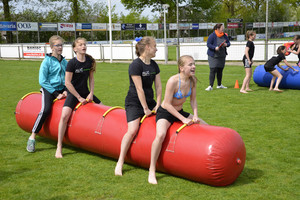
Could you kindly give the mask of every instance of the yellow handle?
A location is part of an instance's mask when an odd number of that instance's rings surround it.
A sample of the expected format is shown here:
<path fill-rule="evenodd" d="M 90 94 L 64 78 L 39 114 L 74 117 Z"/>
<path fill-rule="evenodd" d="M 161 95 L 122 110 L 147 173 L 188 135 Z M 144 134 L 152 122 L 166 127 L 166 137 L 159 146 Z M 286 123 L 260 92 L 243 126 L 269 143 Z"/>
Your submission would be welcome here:
<path fill-rule="evenodd" d="M 176 133 L 178 133 L 184 128 L 188 125 L 187 124 L 183 124 L 179 129 L 177 129 Z M 193 122 L 194 122 L 194 121 L 193 120 Z"/>
<path fill-rule="evenodd" d="M 140 120 L 140 124 L 143 123 L 143 122 L 147 116 L 148 115 L 144 115 L 142 119 Z M 155 114 L 155 111 L 153 110 L 150 112 L 153 114 Z"/>
<path fill-rule="evenodd" d="M 183 124 L 179 129 L 177 129 L 176 133 L 178 133 L 184 128 L 188 125 L 187 124 Z"/>
<path fill-rule="evenodd" d="M 57 98 L 53 100 L 53 103 L 57 101 L 58 99 Z"/>
<path fill-rule="evenodd" d="M 104 118 L 110 111 L 111 111 L 115 109 L 121 108 L 119 109 L 123 109 L 125 108 L 118 106 L 114 106 L 116 107 L 112 107 L 106 111 L 103 115 Z"/>
<path fill-rule="evenodd" d="M 22 100 L 28 96 L 32 94 L 40 94 L 40 92 L 31 92 L 27 94 L 22 97 L 21 100 Z"/>

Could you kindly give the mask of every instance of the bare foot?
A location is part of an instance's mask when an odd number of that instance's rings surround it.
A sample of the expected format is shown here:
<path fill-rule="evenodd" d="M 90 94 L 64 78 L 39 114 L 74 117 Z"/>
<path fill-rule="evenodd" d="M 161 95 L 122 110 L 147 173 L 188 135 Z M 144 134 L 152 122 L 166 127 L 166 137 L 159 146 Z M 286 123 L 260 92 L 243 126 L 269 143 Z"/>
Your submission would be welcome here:
<path fill-rule="evenodd" d="M 246 89 L 246 91 L 248 91 L 252 92 L 253 90 L 249 88 L 250 89 Z"/>
<path fill-rule="evenodd" d="M 118 163 L 117 164 L 115 168 L 115 176 L 122 176 L 122 165 Z"/>
<path fill-rule="evenodd" d="M 56 152 L 55 157 L 58 158 L 63 158 L 62 153 L 62 152 L 61 148 L 58 148 L 58 146 Z"/>
<path fill-rule="evenodd" d="M 156 175 L 155 177 L 155 172 L 149 172 L 148 181 L 150 184 L 157 184 Z"/>
<path fill-rule="evenodd" d="M 278 92 L 283 92 L 283 90 L 277 89 L 272 90 Z"/>
<path fill-rule="evenodd" d="M 272 87 L 271 89 L 270 87 L 269 91 L 273 91 Z"/>
<path fill-rule="evenodd" d="M 244 94 L 248 93 L 248 92 L 244 90 L 240 90 L 240 93 L 244 93 Z"/>

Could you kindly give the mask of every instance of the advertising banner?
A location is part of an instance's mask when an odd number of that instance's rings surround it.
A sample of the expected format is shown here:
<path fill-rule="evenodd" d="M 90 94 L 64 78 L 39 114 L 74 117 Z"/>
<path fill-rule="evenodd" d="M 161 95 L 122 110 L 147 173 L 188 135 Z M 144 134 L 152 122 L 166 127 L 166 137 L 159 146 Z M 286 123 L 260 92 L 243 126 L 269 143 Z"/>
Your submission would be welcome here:
<path fill-rule="evenodd" d="M 92 23 L 92 30 L 95 31 L 106 31 L 107 30 L 106 23 Z"/>
<path fill-rule="evenodd" d="M 169 29 L 172 30 L 177 30 L 177 23 L 170 23 L 169 25 Z"/>
<path fill-rule="evenodd" d="M 45 48 L 42 46 L 23 46 L 23 57 L 26 58 L 44 58 L 45 56 Z"/>
<path fill-rule="evenodd" d="M 1 22 L 0 23 L 0 31 L 17 31 L 17 26 L 16 22 L 9 22 L 3 21 Z"/>
<path fill-rule="evenodd" d="M 58 23 L 58 31 L 75 31 L 75 23 Z"/>
<path fill-rule="evenodd" d="M 39 30 L 42 31 L 56 31 L 58 30 L 57 25 L 57 23 L 39 23 Z"/>
<path fill-rule="evenodd" d="M 159 28 L 158 29 L 158 24 L 157 23 L 149 24 L 148 22 L 147 26 L 147 30 L 158 30 Z"/>
<path fill-rule="evenodd" d="M 122 24 L 121 26 L 121 30 L 135 30 L 135 24 L 129 23 L 125 24 Z"/>
<path fill-rule="evenodd" d="M 112 31 L 120 31 L 121 29 L 121 24 L 119 23 L 112 23 Z M 107 30 L 109 31 L 110 30 L 109 25 L 109 23 L 107 23 Z"/>
<path fill-rule="evenodd" d="M 194 23 L 190 24 L 190 29 L 194 30 L 198 30 L 199 28 L 199 24 L 197 23 Z"/>
<path fill-rule="evenodd" d="M 76 31 L 91 31 L 92 29 L 92 24 L 90 23 L 76 23 Z"/>
<path fill-rule="evenodd" d="M 199 23 L 199 29 L 203 30 L 208 29 L 208 24 L 206 23 Z"/>
<path fill-rule="evenodd" d="M 186 30 L 190 29 L 190 24 L 188 23 L 179 23 L 179 29 L 182 30 Z"/>
<path fill-rule="evenodd" d="M 135 30 L 147 30 L 147 27 L 145 23 L 142 24 L 142 23 L 138 24 L 135 24 Z"/>
<path fill-rule="evenodd" d="M 38 23 L 36 22 L 17 22 L 17 30 L 20 31 L 38 31 Z"/>

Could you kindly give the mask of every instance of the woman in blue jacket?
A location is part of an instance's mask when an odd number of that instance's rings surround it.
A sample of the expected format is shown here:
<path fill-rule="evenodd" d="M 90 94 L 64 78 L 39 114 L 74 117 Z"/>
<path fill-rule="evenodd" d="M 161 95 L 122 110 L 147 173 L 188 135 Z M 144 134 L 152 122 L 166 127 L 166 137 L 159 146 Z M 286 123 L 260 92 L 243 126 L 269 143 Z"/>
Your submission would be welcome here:
<path fill-rule="evenodd" d="M 222 79 L 223 71 L 225 64 L 225 60 L 227 53 L 227 47 L 231 46 L 227 36 L 224 32 L 224 28 L 223 24 L 216 24 L 214 27 L 214 32 L 209 35 L 207 42 L 208 51 L 207 51 L 210 70 L 209 80 L 210 84 L 206 89 L 206 91 L 210 91 L 213 90 L 213 86 L 215 78 L 215 74 L 217 74 L 217 78 L 218 84 L 217 88 L 220 89 L 224 89 L 228 88 L 224 86 L 222 84 Z"/>
<path fill-rule="evenodd" d="M 65 86 L 65 73 L 67 62 L 62 55 L 63 45 L 64 40 L 60 36 L 54 35 L 49 40 L 50 46 L 52 53 L 46 55 L 40 67 L 39 74 L 39 83 L 41 86 L 40 92 L 42 93 L 42 106 L 40 111 L 33 126 L 32 133 L 28 140 L 27 145 L 27 152 L 35 152 L 35 139 L 36 135 L 41 129 L 43 124 L 51 112 L 52 104 L 54 99 L 61 99 L 65 98 L 67 94 Z"/>

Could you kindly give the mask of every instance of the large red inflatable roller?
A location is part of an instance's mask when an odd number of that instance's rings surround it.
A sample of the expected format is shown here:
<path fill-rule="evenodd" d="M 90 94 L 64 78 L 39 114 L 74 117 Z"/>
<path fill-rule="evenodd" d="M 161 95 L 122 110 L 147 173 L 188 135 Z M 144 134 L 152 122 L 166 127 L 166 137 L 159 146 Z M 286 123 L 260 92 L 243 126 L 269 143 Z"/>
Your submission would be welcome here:
<path fill-rule="evenodd" d="M 177 176 L 214 186 L 225 186 L 231 184 L 238 178 L 244 167 L 246 156 L 246 152 L 244 143 L 240 135 L 234 130 L 228 128 L 206 125 L 194 124 L 183 128 L 182 123 L 176 121 L 168 130 L 157 164 L 157 170 Z M 64 140 L 64 143 L 103 155 L 117 159 L 119 155 L 121 141 L 127 130 L 127 125 L 125 111 L 119 107 L 110 107 L 93 103 L 88 104 L 75 108 L 70 118 Z M 138 134 L 130 148 L 126 157 L 126 162 L 143 167 L 148 169 L 150 164 L 151 146 L 156 134 L 156 130 L 155 115 L 145 118 L 140 127 Z M 32 93 L 23 97 L 18 103 L 15 114 L 18 125 L 25 131 L 30 132 L 41 107 L 41 94 Z M 59 100 L 54 102 L 51 114 L 38 135 L 56 140 L 58 135 L 58 125 L 64 100 Z"/>

